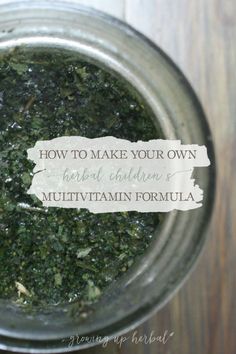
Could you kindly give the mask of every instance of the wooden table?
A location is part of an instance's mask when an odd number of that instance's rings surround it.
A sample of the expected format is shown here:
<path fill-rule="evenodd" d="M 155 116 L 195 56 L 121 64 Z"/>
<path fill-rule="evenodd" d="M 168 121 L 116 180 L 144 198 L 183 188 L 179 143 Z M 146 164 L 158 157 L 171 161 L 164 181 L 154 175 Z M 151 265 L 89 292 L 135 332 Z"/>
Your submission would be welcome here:
<path fill-rule="evenodd" d="M 186 284 L 165 307 L 148 321 L 138 328 L 138 335 L 150 335 L 153 330 L 156 335 L 163 335 L 165 330 L 175 333 L 165 345 L 160 343 L 147 344 L 134 344 L 131 339 L 124 343 L 121 347 L 112 343 L 105 349 L 97 348 L 84 351 L 84 353 L 159 354 L 236 354 L 236 307 L 233 294 L 236 289 L 236 132 L 236 0 L 230 0 L 82 0 L 78 1 L 104 10 L 124 20 L 149 37 L 163 49 L 178 64 L 189 80 L 196 91 L 205 109 L 213 135 L 216 148 L 218 164 L 218 180 L 216 206 L 209 232 L 208 242 L 195 270 Z M 132 332 L 127 334 L 132 337 Z"/>
<path fill-rule="evenodd" d="M 166 331 L 175 333 L 165 345 L 160 343 L 146 344 L 134 344 L 131 339 L 126 341 L 120 348 L 118 344 L 111 343 L 104 349 L 98 347 L 83 351 L 84 354 L 102 353 L 119 354 L 236 354 L 236 307 L 233 294 L 236 289 L 236 214 L 236 69 L 236 0 L 78 0 L 78 2 L 90 5 L 108 12 L 126 21 L 145 34 L 160 46 L 180 67 L 194 87 L 205 109 L 212 131 L 216 148 L 218 163 L 218 181 L 216 206 L 210 229 L 208 242 L 195 270 L 186 284 L 163 309 L 138 328 L 138 335 L 150 335 L 153 330 L 155 335 L 162 335 Z M 131 332 L 126 336 L 132 336 Z"/>

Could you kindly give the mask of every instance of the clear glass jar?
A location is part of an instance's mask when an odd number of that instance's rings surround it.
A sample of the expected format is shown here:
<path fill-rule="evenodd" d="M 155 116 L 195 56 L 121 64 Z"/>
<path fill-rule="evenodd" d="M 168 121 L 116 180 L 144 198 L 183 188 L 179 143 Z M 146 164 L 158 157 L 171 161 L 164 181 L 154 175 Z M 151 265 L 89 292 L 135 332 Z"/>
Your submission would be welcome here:
<path fill-rule="evenodd" d="M 158 236 L 139 263 L 113 285 L 98 305 L 94 314 L 86 319 L 72 318 L 68 313 L 69 306 L 59 306 L 46 312 L 29 315 L 9 302 L 0 301 L 0 348 L 35 353 L 53 353 L 74 350 L 87 347 L 97 343 L 90 340 L 81 344 L 76 343 L 71 349 L 68 345 L 69 338 L 74 335 L 87 337 L 91 339 L 98 335 L 108 337 L 120 334 L 139 324 L 166 302 L 180 286 L 192 268 L 205 240 L 206 228 L 213 208 L 215 180 L 215 164 L 213 147 L 209 130 L 203 111 L 192 89 L 182 74 L 169 58 L 149 40 L 125 24 L 113 18 L 93 10 L 79 6 L 75 1 L 3 1 L 0 6 L 0 51 L 23 44 L 31 47 L 46 46 L 70 49 L 94 60 L 104 67 L 108 67 L 120 74 L 137 89 L 153 111 L 157 126 L 161 127 L 164 137 L 168 139 L 180 139 L 183 144 L 193 144 L 206 145 L 211 163 L 211 167 L 195 169 L 194 177 L 204 191 L 204 202 L 202 207 L 191 211 L 174 211 L 167 214 L 165 220 L 156 232 Z"/>

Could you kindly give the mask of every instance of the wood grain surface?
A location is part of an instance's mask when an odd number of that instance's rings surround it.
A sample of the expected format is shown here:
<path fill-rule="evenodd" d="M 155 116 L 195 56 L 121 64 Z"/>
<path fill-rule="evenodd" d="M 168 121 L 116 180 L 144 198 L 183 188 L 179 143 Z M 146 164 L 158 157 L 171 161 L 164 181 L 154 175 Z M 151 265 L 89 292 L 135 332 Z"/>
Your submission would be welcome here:
<path fill-rule="evenodd" d="M 166 330 L 175 334 L 165 343 L 135 344 L 132 340 L 133 332 L 126 335 L 131 337 L 121 347 L 115 343 L 111 343 L 105 348 L 98 347 L 80 352 L 86 354 L 202 354 L 236 354 L 236 307 L 234 298 L 236 289 L 236 173 L 236 0 L 91 0 L 77 1 L 108 12 L 126 21 L 145 34 L 161 47 L 179 66 L 188 78 L 198 95 L 206 112 L 212 132 L 216 150 L 218 166 L 218 178 L 216 204 L 212 221 L 209 231 L 208 242 L 195 270 L 186 284 L 164 308 L 137 329 L 137 336 L 145 335 L 150 336 L 153 330 L 155 336 L 162 336 Z"/>
<path fill-rule="evenodd" d="M 159 312 L 148 321 L 138 328 L 138 334 L 150 336 L 152 330 L 156 336 L 161 335 L 166 331 L 175 333 L 166 343 L 136 344 L 132 341 L 132 332 L 126 335 L 131 337 L 120 347 L 112 342 L 105 350 L 99 347 L 85 351 L 83 353 L 136 354 L 236 354 L 236 305 L 234 299 L 236 287 L 236 130 L 236 0 L 110 0 L 110 6 L 106 7 L 107 1 L 91 1 L 93 6 L 114 14 L 113 4 L 117 7 L 117 16 L 127 22 L 146 35 L 162 48 L 179 66 L 188 78 L 198 95 L 204 107 L 211 128 L 216 149 L 218 168 L 218 178 L 216 204 L 212 221 L 209 231 L 208 242 L 195 270 L 188 281 L 175 297 Z M 87 5 L 91 2 L 86 0 Z"/>

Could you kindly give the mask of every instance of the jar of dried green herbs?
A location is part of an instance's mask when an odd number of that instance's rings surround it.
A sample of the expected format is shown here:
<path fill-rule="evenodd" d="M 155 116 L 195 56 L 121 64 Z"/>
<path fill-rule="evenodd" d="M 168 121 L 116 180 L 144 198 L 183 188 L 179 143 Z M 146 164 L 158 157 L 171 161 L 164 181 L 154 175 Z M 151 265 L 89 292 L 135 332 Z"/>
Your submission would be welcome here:
<path fill-rule="evenodd" d="M 85 209 L 44 208 L 34 196 L 26 194 L 32 179 L 32 164 L 27 158 L 27 150 L 39 140 L 48 140 L 56 137 L 73 135 L 94 138 L 108 135 L 133 141 L 160 138 L 181 139 L 183 143 L 206 144 L 213 167 L 214 157 L 208 129 L 202 110 L 193 92 L 181 73 L 159 49 L 128 26 L 108 16 L 79 6 L 75 2 L 51 1 L 5 1 L 1 2 L 0 39 L 0 180 L 0 311 L 1 315 L 0 332 L 0 348 L 44 353 L 71 350 L 68 346 L 70 336 L 89 338 L 73 344 L 76 350 L 99 342 L 98 338 L 111 337 L 138 323 L 154 310 L 160 307 L 186 276 L 200 251 L 213 200 L 214 178 L 214 168 L 200 170 L 195 173 L 205 191 L 206 201 L 202 208 L 184 213 L 175 211 L 167 214 L 128 212 L 94 214 Z"/>

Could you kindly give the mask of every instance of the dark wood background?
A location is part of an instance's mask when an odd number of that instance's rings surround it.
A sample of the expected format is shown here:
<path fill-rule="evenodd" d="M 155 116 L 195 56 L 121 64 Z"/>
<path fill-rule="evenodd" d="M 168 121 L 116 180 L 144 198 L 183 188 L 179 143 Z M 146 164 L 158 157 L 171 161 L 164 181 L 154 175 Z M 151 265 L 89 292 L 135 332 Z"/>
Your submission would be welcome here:
<path fill-rule="evenodd" d="M 78 2 L 90 5 L 108 12 L 126 21 L 145 34 L 160 46 L 179 66 L 192 84 L 200 99 L 206 112 L 212 132 L 216 149 L 218 164 L 218 179 L 216 205 L 211 225 L 209 229 L 209 238 L 204 251 L 191 277 L 178 293 L 165 307 L 137 329 L 139 335 L 150 335 L 153 330 L 156 335 L 162 335 L 167 330 L 175 333 L 165 345 L 160 343 L 146 344 L 134 344 L 130 339 L 120 347 L 112 342 L 104 349 L 98 347 L 81 352 L 85 354 L 133 354 L 236 354 L 236 304 L 234 300 L 236 289 L 236 132 L 236 0 L 78 0 Z M 126 336 L 132 336 L 131 332 Z"/>
<path fill-rule="evenodd" d="M 236 0 L 143 0 L 109 1 L 111 9 L 106 1 L 90 1 L 95 7 L 106 10 L 120 17 L 144 33 L 161 47 L 179 66 L 188 78 L 198 95 L 205 109 L 213 135 L 218 163 L 218 179 L 216 205 L 211 225 L 209 229 L 209 238 L 204 251 L 193 274 L 185 285 L 163 309 L 138 328 L 139 335 L 145 334 L 150 335 L 151 331 L 163 336 L 164 330 L 175 333 L 165 345 L 158 343 L 154 343 L 150 345 L 141 344 L 135 345 L 131 339 L 120 347 L 111 343 L 106 350 L 99 348 L 84 351 L 84 353 L 134 354 L 236 354 L 236 302 L 234 298 L 236 290 L 236 133 Z"/>

